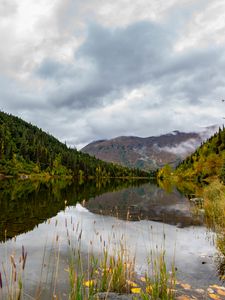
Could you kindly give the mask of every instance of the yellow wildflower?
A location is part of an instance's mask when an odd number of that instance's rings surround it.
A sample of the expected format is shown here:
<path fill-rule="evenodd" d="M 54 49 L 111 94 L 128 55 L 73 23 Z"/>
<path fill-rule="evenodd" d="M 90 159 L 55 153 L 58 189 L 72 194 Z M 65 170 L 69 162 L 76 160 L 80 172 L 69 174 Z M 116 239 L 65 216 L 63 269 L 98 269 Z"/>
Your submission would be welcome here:
<path fill-rule="evenodd" d="M 131 288 L 131 292 L 134 294 L 140 294 L 141 292 L 141 288 L 135 287 L 136 288 Z"/>
<path fill-rule="evenodd" d="M 88 287 L 92 287 L 94 285 L 94 281 L 92 280 L 87 280 L 89 281 L 84 281 L 84 286 Z"/>

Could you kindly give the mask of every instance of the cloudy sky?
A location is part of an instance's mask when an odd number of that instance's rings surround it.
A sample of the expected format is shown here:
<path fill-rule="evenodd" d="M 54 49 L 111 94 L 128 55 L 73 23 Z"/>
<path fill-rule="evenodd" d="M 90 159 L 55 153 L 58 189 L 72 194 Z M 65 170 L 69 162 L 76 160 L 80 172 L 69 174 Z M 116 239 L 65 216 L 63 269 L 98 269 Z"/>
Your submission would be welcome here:
<path fill-rule="evenodd" d="M 225 104 L 221 101 L 225 96 L 225 0 L 217 0 L 106 0 L 0 0 L 0 109 L 19 116 L 28 121 L 33 123 L 54 135 L 62 141 L 79 148 L 94 140 L 126 135 L 150 136 L 177 130 L 191 131 L 214 124 L 221 124 L 225 115 Z"/>

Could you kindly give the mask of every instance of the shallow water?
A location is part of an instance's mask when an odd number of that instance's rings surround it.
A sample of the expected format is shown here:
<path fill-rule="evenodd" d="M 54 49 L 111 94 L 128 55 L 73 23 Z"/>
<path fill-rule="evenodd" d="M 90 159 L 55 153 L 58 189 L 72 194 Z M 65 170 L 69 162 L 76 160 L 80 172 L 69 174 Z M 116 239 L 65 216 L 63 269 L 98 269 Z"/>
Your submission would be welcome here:
<path fill-rule="evenodd" d="M 136 273 L 142 276 L 147 268 L 147 259 L 151 252 L 156 253 L 162 249 L 166 251 L 166 258 L 169 270 L 174 260 L 177 271 L 177 279 L 190 284 L 194 288 L 204 288 L 214 283 L 220 283 L 217 274 L 217 253 L 214 243 L 214 234 L 207 231 L 202 222 L 202 218 L 194 216 L 191 212 L 191 207 L 188 199 L 175 190 L 169 195 L 155 185 L 148 183 L 142 185 L 127 187 L 114 192 L 110 191 L 119 189 L 120 185 L 116 184 L 110 189 L 110 184 L 100 188 L 92 185 L 61 184 L 54 182 L 50 184 L 37 184 L 29 188 L 29 194 L 24 187 L 28 183 L 22 182 L 25 193 L 15 194 L 6 193 L 1 195 L 0 206 L 6 208 L 1 210 L 1 226 L 2 236 L 7 226 L 11 231 L 5 233 L 6 240 L 0 244 L 0 259 L 8 273 L 10 265 L 9 257 L 13 254 L 17 263 L 23 246 L 28 253 L 26 267 L 23 276 L 25 291 L 28 295 L 33 295 L 40 284 L 42 292 L 41 299 L 49 299 L 53 292 L 60 293 L 63 298 L 68 298 L 68 266 L 72 255 L 71 249 L 78 247 L 79 241 L 84 268 L 87 268 L 87 258 L 90 252 L 97 256 L 101 253 L 104 246 L 111 252 L 122 242 L 129 250 L 130 257 L 136 257 Z M 16 232 L 17 233 L 14 239 L 9 238 Z M 3 277 L 3 284 L 6 290 L 6 283 Z M 0 271 L 3 275 L 2 265 Z M 4 199 L 3 195 L 8 195 Z"/>

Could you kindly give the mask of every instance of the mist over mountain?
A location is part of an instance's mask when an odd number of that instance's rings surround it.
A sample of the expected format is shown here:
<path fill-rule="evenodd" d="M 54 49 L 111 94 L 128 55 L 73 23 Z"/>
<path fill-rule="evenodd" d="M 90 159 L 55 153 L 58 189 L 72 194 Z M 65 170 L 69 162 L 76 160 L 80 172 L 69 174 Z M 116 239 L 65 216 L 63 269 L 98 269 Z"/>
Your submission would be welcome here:
<path fill-rule="evenodd" d="M 211 136 L 216 131 L 218 127 L 216 125 L 205 128 L 199 132 L 186 132 L 174 131 L 170 133 L 158 136 L 146 137 L 146 138 L 131 136 L 122 136 L 107 140 L 102 140 L 94 141 L 81 149 L 82 152 L 87 153 L 107 162 L 114 162 L 129 167 L 134 167 L 146 170 L 153 170 L 161 167 L 167 164 L 169 164 L 174 167 L 182 160 L 196 150 L 196 148 L 200 146 L 202 142 Z"/>

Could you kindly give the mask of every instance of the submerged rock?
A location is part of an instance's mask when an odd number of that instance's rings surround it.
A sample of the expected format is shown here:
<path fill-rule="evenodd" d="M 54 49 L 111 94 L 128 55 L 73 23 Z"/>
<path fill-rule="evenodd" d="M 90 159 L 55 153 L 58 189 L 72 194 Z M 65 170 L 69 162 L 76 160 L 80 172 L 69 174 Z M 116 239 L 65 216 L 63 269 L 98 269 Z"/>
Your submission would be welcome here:
<path fill-rule="evenodd" d="M 103 293 L 99 293 L 95 295 L 95 299 L 98 300 L 106 300 L 104 299 L 111 300 L 131 300 L 135 299 L 137 300 L 141 299 L 141 296 L 137 294 L 121 294 L 110 292 L 109 293 L 105 292 Z"/>

